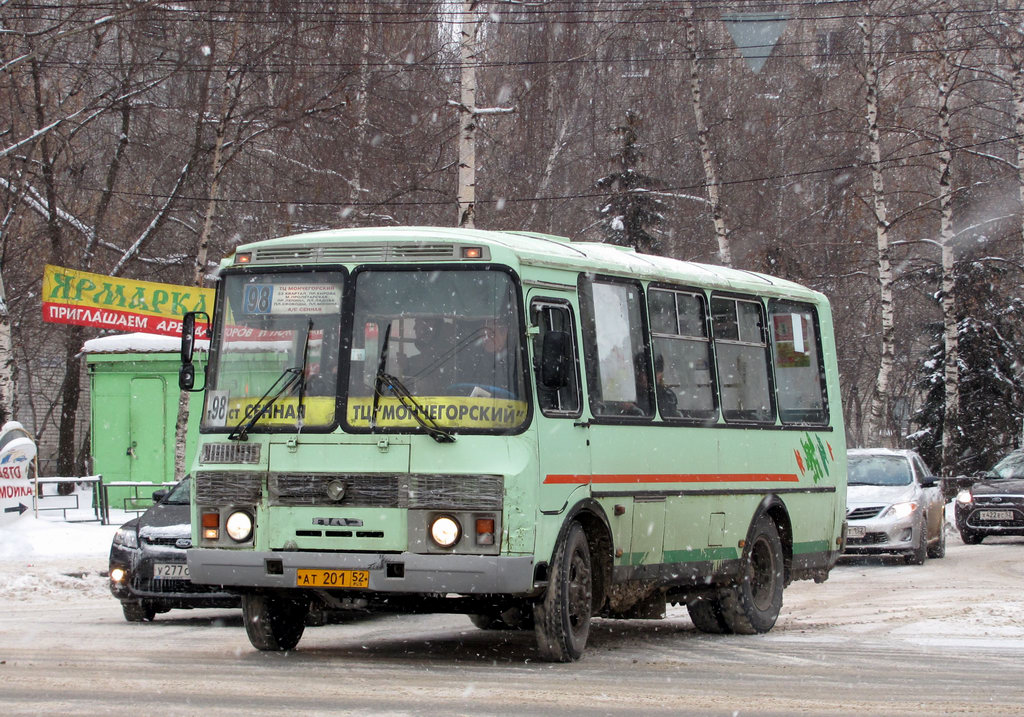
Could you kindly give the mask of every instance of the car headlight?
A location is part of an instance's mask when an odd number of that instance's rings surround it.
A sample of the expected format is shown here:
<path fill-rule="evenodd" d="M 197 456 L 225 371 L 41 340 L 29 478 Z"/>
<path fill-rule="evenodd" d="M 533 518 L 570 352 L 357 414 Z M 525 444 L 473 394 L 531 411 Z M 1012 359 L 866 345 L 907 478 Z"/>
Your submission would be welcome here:
<path fill-rule="evenodd" d="M 430 533 L 432 538 L 437 545 L 443 548 L 447 548 L 451 547 L 457 543 L 461 536 L 461 528 L 457 520 L 451 516 L 443 515 L 435 518 L 430 526 Z"/>
<path fill-rule="evenodd" d="M 109 575 L 111 582 L 117 584 L 121 584 L 125 582 L 127 578 L 127 570 L 121 567 L 115 567 L 110 570 Z"/>
<path fill-rule="evenodd" d="M 891 505 L 880 517 L 891 517 L 897 519 L 905 518 L 912 514 L 917 508 L 917 504 L 914 502 L 905 502 Z"/>
<path fill-rule="evenodd" d="M 959 491 L 956 498 L 957 503 L 964 505 L 970 505 L 973 501 L 973 496 L 971 490 L 966 488 Z"/>
<path fill-rule="evenodd" d="M 236 542 L 243 542 L 248 540 L 252 536 L 253 528 L 253 519 L 249 514 L 243 511 L 235 511 L 229 515 L 225 523 L 225 530 L 229 537 Z"/>
<path fill-rule="evenodd" d="M 127 548 L 138 549 L 138 539 L 137 534 L 134 529 L 121 527 L 114 533 L 113 541 L 114 545 L 119 545 Z"/>

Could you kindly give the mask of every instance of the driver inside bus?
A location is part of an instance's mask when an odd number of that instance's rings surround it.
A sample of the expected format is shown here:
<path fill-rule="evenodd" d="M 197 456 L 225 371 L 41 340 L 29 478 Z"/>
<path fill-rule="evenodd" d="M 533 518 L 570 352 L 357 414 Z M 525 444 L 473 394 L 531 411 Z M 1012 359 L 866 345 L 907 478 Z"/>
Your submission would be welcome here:
<path fill-rule="evenodd" d="M 510 340 L 510 333 L 507 316 L 495 317 L 485 319 L 482 327 L 474 332 L 475 338 L 460 351 L 457 356 L 460 382 L 473 387 L 473 394 L 503 398 L 516 397 L 518 381 L 516 379 L 516 355 Z"/>

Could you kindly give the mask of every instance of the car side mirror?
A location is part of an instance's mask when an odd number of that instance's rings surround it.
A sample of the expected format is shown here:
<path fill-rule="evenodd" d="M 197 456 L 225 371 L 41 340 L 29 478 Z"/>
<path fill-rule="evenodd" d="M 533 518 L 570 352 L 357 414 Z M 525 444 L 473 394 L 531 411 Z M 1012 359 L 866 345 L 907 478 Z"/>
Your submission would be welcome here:
<path fill-rule="evenodd" d="M 569 332 L 559 331 L 548 331 L 543 337 L 541 353 L 540 380 L 544 387 L 553 390 L 559 389 L 567 385 L 572 354 L 571 338 Z"/>
<path fill-rule="evenodd" d="M 168 495 L 168 491 L 165 489 L 161 489 L 153 492 L 152 495 L 152 499 L 154 503 L 159 503 Z"/>
<path fill-rule="evenodd" d="M 940 484 L 941 478 L 937 476 L 932 475 L 928 476 L 923 476 L 920 480 L 920 485 L 925 488 L 935 487 L 935 486 Z"/>

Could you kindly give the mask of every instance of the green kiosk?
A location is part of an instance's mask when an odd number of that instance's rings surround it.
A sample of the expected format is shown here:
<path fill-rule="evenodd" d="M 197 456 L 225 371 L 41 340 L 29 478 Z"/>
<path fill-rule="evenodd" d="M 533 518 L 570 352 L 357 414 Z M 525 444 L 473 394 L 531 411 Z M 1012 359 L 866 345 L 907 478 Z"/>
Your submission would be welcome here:
<path fill-rule="evenodd" d="M 180 338 L 136 333 L 102 337 L 85 342 L 83 351 L 86 355 L 90 386 L 92 472 L 101 475 L 107 491 L 110 509 L 136 510 L 150 506 L 153 491 L 180 478 L 175 473 L 176 424 L 181 393 L 178 386 L 178 371 L 180 367 Z M 202 393 L 190 393 L 190 416 L 186 441 L 185 466 L 190 464 L 196 441 L 198 422 Z M 208 342 L 196 341 L 197 358 L 201 365 L 205 360 Z"/>

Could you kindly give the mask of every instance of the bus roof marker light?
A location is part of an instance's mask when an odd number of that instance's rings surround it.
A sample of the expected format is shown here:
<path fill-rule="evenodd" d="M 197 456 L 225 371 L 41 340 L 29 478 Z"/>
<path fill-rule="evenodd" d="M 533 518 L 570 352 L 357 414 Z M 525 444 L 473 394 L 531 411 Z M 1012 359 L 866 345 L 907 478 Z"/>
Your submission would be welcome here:
<path fill-rule="evenodd" d="M 462 258 L 469 259 L 480 259 L 483 255 L 482 247 L 462 247 L 461 252 Z"/>
<path fill-rule="evenodd" d="M 236 254 L 234 262 L 236 264 L 249 264 L 252 260 L 252 256 L 251 252 L 242 252 Z"/>

